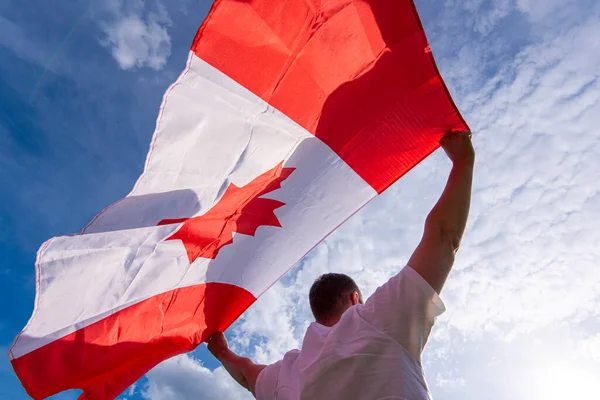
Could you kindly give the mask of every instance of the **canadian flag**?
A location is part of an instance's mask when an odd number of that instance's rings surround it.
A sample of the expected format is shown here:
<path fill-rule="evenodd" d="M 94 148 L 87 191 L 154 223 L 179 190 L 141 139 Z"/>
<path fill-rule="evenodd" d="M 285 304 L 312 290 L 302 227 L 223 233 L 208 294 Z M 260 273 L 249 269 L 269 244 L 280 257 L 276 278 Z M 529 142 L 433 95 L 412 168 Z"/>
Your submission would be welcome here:
<path fill-rule="evenodd" d="M 225 330 L 264 292 L 328 234 L 437 148 L 445 131 L 468 129 L 440 77 L 412 0 L 333 0 L 323 1 L 217 0 L 195 37 L 184 72 L 166 92 L 143 173 L 130 194 L 101 212 L 79 235 L 52 238 L 41 246 L 36 262 L 37 294 L 33 315 L 10 349 L 12 364 L 28 393 L 37 400 L 70 388 L 84 389 L 83 399 L 112 399 L 163 359 L 192 350 L 217 330 Z"/>

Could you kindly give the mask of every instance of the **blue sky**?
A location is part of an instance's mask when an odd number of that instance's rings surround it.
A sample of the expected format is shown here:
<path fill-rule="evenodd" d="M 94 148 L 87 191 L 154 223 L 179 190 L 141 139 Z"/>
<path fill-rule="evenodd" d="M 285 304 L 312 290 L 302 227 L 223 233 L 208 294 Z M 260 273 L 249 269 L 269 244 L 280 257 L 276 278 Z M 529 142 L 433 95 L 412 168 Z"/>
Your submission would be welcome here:
<path fill-rule="evenodd" d="M 594 0 L 575 0 L 567 3 L 557 0 L 416 0 L 417 5 L 441 71 L 457 103 L 474 130 L 478 157 L 471 219 L 456 267 L 442 295 L 449 309 L 435 329 L 425 355 L 426 375 L 435 399 L 550 399 L 575 386 L 583 397 L 600 375 L 600 258 L 598 221 L 600 217 L 600 132 L 600 4 Z M 46 238 L 79 231 L 99 210 L 128 193 L 141 172 L 163 93 L 184 67 L 190 43 L 211 2 L 119 0 L 101 1 L 28 1 L 28 5 L 10 0 L 0 3 L 0 299 L 0 350 L 5 351 L 30 316 L 34 297 L 34 263 L 36 250 Z M 260 362 L 272 362 L 299 343 L 310 318 L 306 295 L 310 283 L 320 272 L 336 270 L 354 275 L 367 294 L 404 265 L 419 238 L 424 217 L 439 195 L 449 167 L 443 156 L 436 153 L 335 232 L 245 314 L 228 333 L 234 348 Z M 132 399 L 249 398 L 225 375 L 202 346 L 194 354 L 173 359 L 157 367 L 123 397 Z M 0 359 L 0 399 L 27 399 L 5 356 Z M 69 392 L 56 398 L 75 398 Z"/>

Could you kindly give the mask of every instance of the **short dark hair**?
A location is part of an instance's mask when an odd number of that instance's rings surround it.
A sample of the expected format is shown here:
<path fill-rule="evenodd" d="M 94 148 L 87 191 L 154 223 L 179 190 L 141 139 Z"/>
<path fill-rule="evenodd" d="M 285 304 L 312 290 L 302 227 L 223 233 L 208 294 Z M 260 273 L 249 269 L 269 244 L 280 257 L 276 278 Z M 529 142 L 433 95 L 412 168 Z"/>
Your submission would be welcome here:
<path fill-rule="evenodd" d="M 333 273 L 329 273 L 320 276 L 312 285 L 309 294 L 310 307 L 317 322 L 320 322 L 332 317 L 340 316 L 347 308 L 347 296 L 356 290 L 362 298 L 361 292 L 353 279 L 345 274 Z"/>

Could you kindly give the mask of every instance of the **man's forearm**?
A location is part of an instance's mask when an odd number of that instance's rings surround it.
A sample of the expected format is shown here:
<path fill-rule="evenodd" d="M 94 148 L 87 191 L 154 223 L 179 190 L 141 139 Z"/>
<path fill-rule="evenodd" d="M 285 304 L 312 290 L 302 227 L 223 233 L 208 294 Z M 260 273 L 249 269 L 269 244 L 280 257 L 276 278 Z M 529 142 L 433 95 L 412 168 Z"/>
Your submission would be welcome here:
<path fill-rule="evenodd" d="M 445 239 L 450 241 L 455 250 L 457 249 L 464 233 L 470 208 L 470 204 L 473 174 L 474 164 L 474 158 L 468 157 L 454 162 L 447 184 L 440 198 L 428 216 L 426 224 L 431 228 L 439 232 Z"/>
<path fill-rule="evenodd" d="M 223 366 L 235 381 L 255 395 L 255 386 L 259 373 L 267 366 L 254 364 L 250 359 L 239 356 L 229 349 L 227 340 L 223 332 L 217 331 L 208 339 L 208 350 L 212 353 L 215 358 L 221 362 Z"/>
<path fill-rule="evenodd" d="M 248 359 L 237 355 L 230 350 L 226 349 L 220 353 L 217 359 L 221 362 L 223 366 L 228 372 L 240 385 L 249 390 L 250 390 L 248 382 L 245 373 L 247 363 L 248 364 L 252 362 Z"/>
<path fill-rule="evenodd" d="M 254 394 L 256 381 L 259 373 L 266 366 L 254 364 L 250 359 L 239 356 L 229 349 L 222 349 L 215 357 L 221 362 L 223 366 L 236 382 Z"/>

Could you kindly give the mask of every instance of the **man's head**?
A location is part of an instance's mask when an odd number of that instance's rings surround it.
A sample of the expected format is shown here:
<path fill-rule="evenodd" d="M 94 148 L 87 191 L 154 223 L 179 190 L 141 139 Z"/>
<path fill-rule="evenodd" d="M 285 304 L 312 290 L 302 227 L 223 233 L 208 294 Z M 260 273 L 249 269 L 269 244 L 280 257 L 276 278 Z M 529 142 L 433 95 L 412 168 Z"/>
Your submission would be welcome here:
<path fill-rule="evenodd" d="M 327 326 L 332 326 L 338 322 L 344 312 L 350 307 L 357 304 L 363 304 L 362 294 L 353 279 L 344 274 L 333 273 L 329 273 L 320 276 L 313 284 L 310 290 L 309 297 L 311 309 L 317 322 Z"/>

